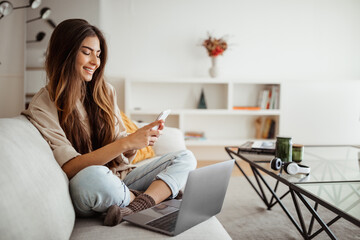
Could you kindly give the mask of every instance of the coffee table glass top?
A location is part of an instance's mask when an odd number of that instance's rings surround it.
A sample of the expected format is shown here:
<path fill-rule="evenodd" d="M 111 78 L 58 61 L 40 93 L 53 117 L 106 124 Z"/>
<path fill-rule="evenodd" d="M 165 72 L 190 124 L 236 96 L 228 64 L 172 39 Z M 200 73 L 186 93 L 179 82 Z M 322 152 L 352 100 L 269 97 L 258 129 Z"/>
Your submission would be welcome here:
<path fill-rule="evenodd" d="M 241 152 L 238 153 L 249 161 L 253 162 L 258 166 L 257 168 L 271 175 L 282 178 L 308 192 L 315 196 L 320 200 L 331 205 L 339 215 L 344 213 L 348 216 L 341 215 L 359 226 L 360 216 L 360 148 L 353 146 L 305 146 L 305 148 L 302 165 L 311 166 L 311 173 L 307 176 L 303 174 L 291 175 L 284 172 L 281 173 L 271 169 L 269 161 L 275 157 L 268 155 L 252 154 Z"/>
<path fill-rule="evenodd" d="M 360 182 L 338 182 L 334 183 L 320 183 L 300 184 L 296 184 L 305 190 L 311 193 L 319 198 L 351 216 L 360 221 Z"/>
<path fill-rule="evenodd" d="M 309 183 L 329 182 L 360 181 L 360 148 L 349 146 L 305 146 L 303 161 L 299 164 L 310 166 L 311 170 L 310 175 L 306 176 L 302 174 L 292 175 L 288 175 L 283 170 L 281 177 L 293 183 L 300 183 L 304 182 Z M 279 171 L 271 170 L 269 162 L 275 156 L 268 155 L 252 154 L 239 152 L 241 155 L 265 169 L 267 171 L 278 175 Z"/>

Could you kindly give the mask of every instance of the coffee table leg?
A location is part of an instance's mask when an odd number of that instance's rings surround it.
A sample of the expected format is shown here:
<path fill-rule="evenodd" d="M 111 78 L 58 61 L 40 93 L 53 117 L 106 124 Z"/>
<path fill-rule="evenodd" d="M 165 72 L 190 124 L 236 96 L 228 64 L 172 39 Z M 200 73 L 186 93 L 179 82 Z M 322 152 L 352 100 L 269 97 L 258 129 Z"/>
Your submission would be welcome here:
<path fill-rule="evenodd" d="M 306 200 L 302 195 L 301 193 L 297 192 L 296 193 L 299 198 L 308 209 L 310 212 L 315 218 L 321 226 L 323 230 L 325 230 L 327 234 L 328 234 L 331 239 L 338 239 L 335 236 L 329 228 L 326 223 L 323 222 L 323 221 L 317 213 Z"/>

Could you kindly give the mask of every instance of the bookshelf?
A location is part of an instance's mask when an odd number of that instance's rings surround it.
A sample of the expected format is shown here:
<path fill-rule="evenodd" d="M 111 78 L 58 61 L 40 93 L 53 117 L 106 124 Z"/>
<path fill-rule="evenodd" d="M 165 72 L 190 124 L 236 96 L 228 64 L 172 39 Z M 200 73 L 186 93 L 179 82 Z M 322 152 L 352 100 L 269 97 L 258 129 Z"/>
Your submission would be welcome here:
<path fill-rule="evenodd" d="M 281 83 L 272 81 L 250 81 L 238 79 L 189 78 L 177 78 L 169 79 L 157 78 L 145 79 L 126 79 L 125 84 L 125 112 L 133 121 L 152 122 L 160 112 L 166 109 L 172 109 L 172 112 L 166 121 L 166 126 L 179 128 L 185 135 L 190 132 L 194 133 L 203 133 L 203 137 L 199 140 L 195 139 L 186 140 L 186 146 L 217 146 L 238 145 L 250 140 L 255 140 L 259 138 L 255 125 L 256 120 L 261 119 L 260 130 L 260 135 L 262 135 L 265 128 L 266 119 L 270 119 L 274 122 L 272 127 L 273 135 L 272 140 L 279 132 L 279 125 L 281 113 L 280 106 L 280 97 Z M 259 109 L 262 100 L 261 99 L 265 91 L 276 92 L 273 97 L 272 109 Z M 202 91 L 204 92 L 207 109 L 198 109 L 198 105 Z M 234 107 L 246 109 L 234 110 Z"/>

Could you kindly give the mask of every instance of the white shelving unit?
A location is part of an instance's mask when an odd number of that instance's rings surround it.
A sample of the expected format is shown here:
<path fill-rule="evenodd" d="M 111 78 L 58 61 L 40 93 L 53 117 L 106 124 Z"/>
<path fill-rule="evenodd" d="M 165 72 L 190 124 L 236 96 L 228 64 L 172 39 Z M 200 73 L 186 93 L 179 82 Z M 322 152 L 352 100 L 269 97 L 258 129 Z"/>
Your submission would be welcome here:
<path fill-rule="evenodd" d="M 127 79 L 125 83 L 125 113 L 134 121 L 152 122 L 160 112 L 166 109 L 172 109 L 171 115 L 167 118 L 166 123 L 167 126 L 180 128 L 185 133 L 190 131 L 203 132 L 205 136 L 205 140 L 186 140 L 187 146 L 215 146 L 238 145 L 248 140 L 255 139 L 255 120 L 259 117 L 265 118 L 269 117 L 275 120 L 276 124 L 275 131 L 276 136 L 279 132 L 279 125 L 281 113 L 280 108 L 276 109 L 246 110 L 233 110 L 233 106 L 249 106 L 254 107 L 258 106 L 259 96 L 264 89 L 268 89 L 275 85 L 280 90 L 276 101 L 280 102 L 281 83 L 270 81 L 250 81 L 235 79 L 189 78 L 180 79 L 151 79 Z M 204 91 L 207 109 L 197 109 L 202 89 Z"/>

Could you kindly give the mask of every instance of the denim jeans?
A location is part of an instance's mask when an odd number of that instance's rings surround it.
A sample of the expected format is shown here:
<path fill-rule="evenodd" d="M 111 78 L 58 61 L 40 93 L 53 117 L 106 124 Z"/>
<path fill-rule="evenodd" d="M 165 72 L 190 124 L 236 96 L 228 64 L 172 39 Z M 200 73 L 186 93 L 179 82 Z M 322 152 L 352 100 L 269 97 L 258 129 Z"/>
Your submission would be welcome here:
<path fill-rule="evenodd" d="M 172 193 L 171 198 L 176 197 L 179 191 L 185 185 L 189 171 L 196 169 L 196 159 L 190 150 L 183 150 L 176 152 L 167 154 L 146 164 L 140 166 L 131 171 L 122 181 L 116 176 L 105 166 L 91 166 L 82 170 L 73 177 L 70 181 L 70 192 L 74 207 L 78 216 L 91 216 L 97 213 L 103 213 L 112 205 L 117 205 L 121 207 L 127 206 L 130 202 L 130 189 L 145 191 L 154 180 L 161 179 L 168 185 Z"/>

